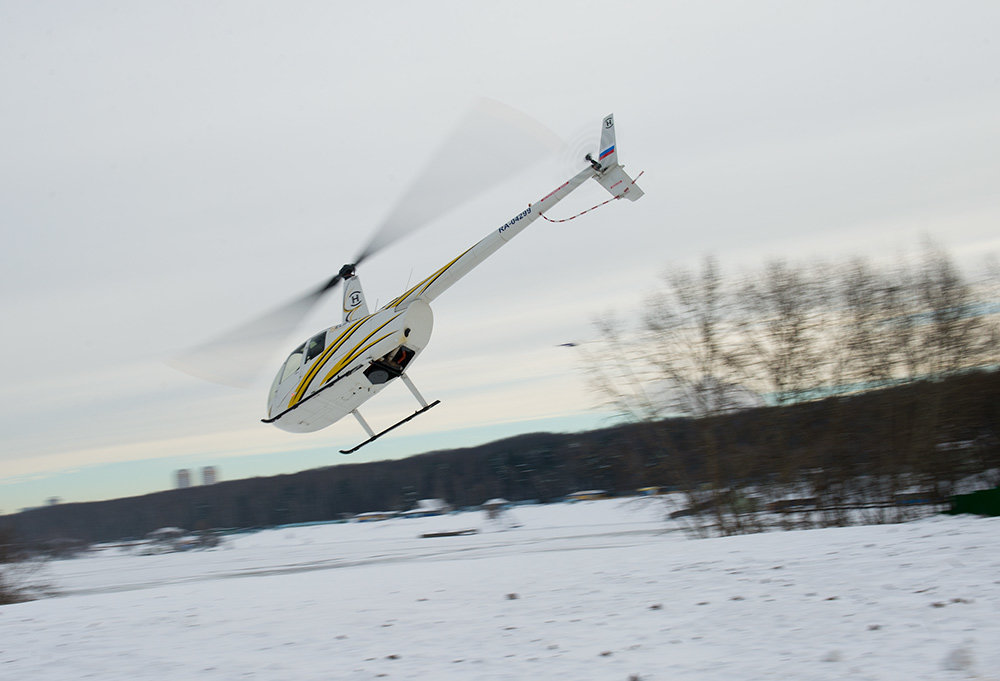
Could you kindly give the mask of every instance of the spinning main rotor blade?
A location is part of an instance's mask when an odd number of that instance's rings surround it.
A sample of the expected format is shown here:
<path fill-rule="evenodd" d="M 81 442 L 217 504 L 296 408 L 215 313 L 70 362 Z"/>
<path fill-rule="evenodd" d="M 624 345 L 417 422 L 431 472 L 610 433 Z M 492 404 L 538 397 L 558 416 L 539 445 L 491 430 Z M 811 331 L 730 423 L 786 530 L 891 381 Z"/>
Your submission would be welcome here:
<path fill-rule="evenodd" d="M 167 363 L 174 368 L 201 379 L 234 387 L 243 388 L 250 387 L 262 368 L 296 325 L 305 317 L 322 295 L 320 291 L 314 291 L 273 309 L 269 312 L 237 327 L 210 341 L 182 352 L 169 359 Z"/>
<path fill-rule="evenodd" d="M 316 288 L 217 338 L 174 357 L 169 363 L 175 368 L 200 378 L 236 387 L 250 386 L 273 353 L 292 331 L 301 324 L 319 301 L 345 277 L 353 275 L 354 268 L 384 248 L 425 226 L 512 176 L 562 145 L 560 138 L 543 126 L 520 112 L 492 100 L 479 100 L 460 121 L 454 130 L 426 161 L 417 178 L 400 198 L 353 261 Z"/>
<path fill-rule="evenodd" d="M 414 232 L 506 180 L 543 157 L 564 147 L 561 138 L 541 124 L 516 110 L 493 100 L 480 99 L 459 122 L 446 139 L 426 161 L 414 181 L 383 220 L 359 255 L 355 264 L 397 240 Z"/>
<path fill-rule="evenodd" d="M 239 388 L 250 387 L 271 356 L 292 330 L 296 328 L 323 297 L 325 293 L 335 287 L 349 272 L 353 274 L 353 266 L 345 265 L 339 273 L 320 286 L 300 296 L 274 308 L 268 312 L 241 325 L 210 341 L 177 354 L 167 362 L 170 366 L 190 375 L 213 382 Z"/>

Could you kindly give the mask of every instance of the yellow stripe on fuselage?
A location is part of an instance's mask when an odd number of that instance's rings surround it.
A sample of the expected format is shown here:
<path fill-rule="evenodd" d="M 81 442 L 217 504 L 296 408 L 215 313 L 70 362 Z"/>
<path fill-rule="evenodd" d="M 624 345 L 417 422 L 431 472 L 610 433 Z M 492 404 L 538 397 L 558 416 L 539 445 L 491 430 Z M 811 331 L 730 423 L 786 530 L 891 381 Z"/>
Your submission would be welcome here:
<path fill-rule="evenodd" d="M 290 403 L 289 408 L 301 400 L 308 387 L 321 368 L 344 343 L 360 326 L 367 318 L 355 322 L 349 326 L 326 348 L 306 374 L 294 392 Z"/>
<path fill-rule="evenodd" d="M 460 259 L 474 248 L 471 247 L 436 272 L 420 282 L 409 290 L 386 305 L 383 309 L 395 307 L 403 302 L 413 293 L 420 289 L 418 296 L 423 294 L 429 286 L 441 276 Z"/>
<path fill-rule="evenodd" d="M 330 380 L 349 363 L 366 351 L 378 343 L 392 335 L 392 333 L 387 334 L 379 338 L 375 341 L 362 348 L 365 343 L 386 326 L 401 316 L 404 312 L 400 312 L 372 331 L 364 338 L 341 360 L 337 363 L 323 379 L 322 384 L 326 384 Z"/>
<path fill-rule="evenodd" d="M 323 380 L 322 383 L 324 385 L 328 382 L 348 364 L 382 341 L 392 336 L 394 332 L 391 332 L 380 337 L 363 347 L 357 345 L 354 350 L 331 370 Z"/>
<path fill-rule="evenodd" d="M 423 294 L 428 288 L 459 260 L 472 250 L 472 246 L 464 252 L 433 275 L 426 280 L 426 284 L 422 288 L 418 296 Z"/>

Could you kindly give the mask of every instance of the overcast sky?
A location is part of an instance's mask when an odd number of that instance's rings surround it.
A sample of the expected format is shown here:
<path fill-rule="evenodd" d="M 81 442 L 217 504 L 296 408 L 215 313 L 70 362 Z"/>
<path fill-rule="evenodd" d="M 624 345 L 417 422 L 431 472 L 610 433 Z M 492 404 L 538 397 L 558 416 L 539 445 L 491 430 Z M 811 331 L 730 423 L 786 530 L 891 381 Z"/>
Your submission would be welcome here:
<path fill-rule="evenodd" d="M 993 2 L 508 2 L 491 4 L 454 2 L 0 2 L 0 219 L 2 223 L 0 403 L 0 510 L 8 513 L 58 495 L 68 502 L 135 494 L 169 488 L 173 469 L 217 465 L 224 479 L 411 454 L 537 429 L 573 430 L 603 423 L 573 350 L 556 346 L 593 337 L 592 320 L 604 311 L 633 312 L 665 268 L 715 254 L 725 266 L 753 266 L 767 259 L 898 252 L 931 235 L 965 263 L 1000 250 L 1000 4 Z M 165 360 L 317 284 L 354 256 L 462 113 L 480 96 L 512 105 L 564 137 L 567 148 L 372 259 L 359 271 L 370 300 L 388 301 L 575 173 L 580 152 L 596 149 L 601 116 L 615 112 L 620 159 L 647 193 L 639 203 L 617 202 L 567 224 L 536 223 L 435 303 L 435 336 L 410 374 L 425 396 L 443 404 L 348 460 L 336 451 L 365 437 L 353 419 L 311 435 L 290 434 L 262 424 L 271 369 L 247 392 L 204 383 L 166 367 Z M 392 386 L 363 410 L 374 427 L 386 426 L 416 407 L 403 386 Z M 340 319 L 335 295 L 276 351 L 273 370 L 300 339 Z M 594 183 L 551 214 L 559 218 L 603 200 L 603 190 Z"/>

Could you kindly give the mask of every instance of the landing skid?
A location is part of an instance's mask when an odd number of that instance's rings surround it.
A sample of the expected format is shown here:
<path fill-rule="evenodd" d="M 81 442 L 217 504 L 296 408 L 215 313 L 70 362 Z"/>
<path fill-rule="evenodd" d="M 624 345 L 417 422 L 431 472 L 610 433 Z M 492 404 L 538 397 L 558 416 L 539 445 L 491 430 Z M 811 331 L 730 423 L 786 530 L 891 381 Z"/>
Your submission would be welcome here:
<path fill-rule="evenodd" d="M 428 404 L 417 390 L 415 386 L 405 374 L 399 376 L 407 387 L 422 406 L 422 408 L 405 418 L 377 433 L 376 434 L 356 408 L 351 413 L 370 437 L 366 440 L 352 448 L 347 450 L 340 450 L 341 454 L 350 454 L 355 452 L 361 448 L 393 430 L 398 427 L 406 423 L 440 403 L 440 399 Z"/>

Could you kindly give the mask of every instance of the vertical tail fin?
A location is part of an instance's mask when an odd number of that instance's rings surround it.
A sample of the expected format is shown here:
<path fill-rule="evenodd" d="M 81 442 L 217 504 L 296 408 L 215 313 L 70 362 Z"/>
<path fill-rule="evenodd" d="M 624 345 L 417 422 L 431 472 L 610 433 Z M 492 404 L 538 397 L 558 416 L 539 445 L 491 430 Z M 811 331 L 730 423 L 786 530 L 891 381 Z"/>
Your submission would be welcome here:
<path fill-rule="evenodd" d="M 618 164 L 615 138 L 614 119 L 613 113 L 604 117 L 599 148 L 598 162 L 605 167 L 610 167 Z"/>
<path fill-rule="evenodd" d="M 616 198 L 627 198 L 633 201 L 638 200 L 644 193 L 624 171 L 622 166 L 618 162 L 618 156 L 615 136 L 614 115 L 609 113 L 603 120 L 599 153 L 595 167 L 599 171 L 596 180 Z"/>

